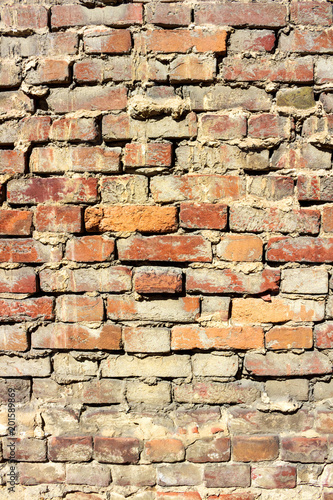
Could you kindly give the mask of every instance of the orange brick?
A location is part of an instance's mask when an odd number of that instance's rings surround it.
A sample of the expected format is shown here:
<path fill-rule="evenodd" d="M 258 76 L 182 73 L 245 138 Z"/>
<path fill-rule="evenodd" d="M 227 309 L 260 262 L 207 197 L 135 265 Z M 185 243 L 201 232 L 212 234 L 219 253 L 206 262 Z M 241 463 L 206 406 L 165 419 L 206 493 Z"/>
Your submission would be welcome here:
<path fill-rule="evenodd" d="M 277 436 L 235 436 L 232 441 L 232 456 L 233 460 L 244 462 L 253 462 L 270 460 L 277 459 L 279 452 L 279 442 Z"/>
<path fill-rule="evenodd" d="M 327 206 L 323 208 L 322 223 L 322 227 L 325 232 L 333 232 L 333 206 Z"/>
<path fill-rule="evenodd" d="M 179 440 L 170 438 L 171 439 L 154 439 L 146 442 L 144 448 L 145 458 L 151 462 L 173 462 L 182 461 L 185 455 L 185 451 L 183 443 Z"/>
<path fill-rule="evenodd" d="M 0 235 L 31 235 L 32 214 L 30 211 L 8 210 L 0 210 Z"/>
<path fill-rule="evenodd" d="M 28 343 L 26 329 L 23 325 L 0 325 L 0 349 L 6 351 L 24 351 L 28 349 Z"/>
<path fill-rule="evenodd" d="M 217 246 L 217 255 L 221 260 L 243 262 L 248 262 L 261 261 L 262 259 L 263 247 L 263 243 L 260 237 L 252 235 L 230 234 L 222 237 L 221 242 Z"/>
<path fill-rule="evenodd" d="M 80 238 L 74 238 L 67 243 L 66 252 L 66 259 L 82 262 L 101 262 L 111 260 L 114 249 L 114 239 L 106 239 L 100 236 L 84 236 Z"/>
<path fill-rule="evenodd" d="M 266 347 L 271 350 L 284 349 L 292 349 L 297 348 L 304 349 L 308 349 L 312 348 L 313 344 L 313 333 L 311 327 L 274 327 L 266 333 Z"/>

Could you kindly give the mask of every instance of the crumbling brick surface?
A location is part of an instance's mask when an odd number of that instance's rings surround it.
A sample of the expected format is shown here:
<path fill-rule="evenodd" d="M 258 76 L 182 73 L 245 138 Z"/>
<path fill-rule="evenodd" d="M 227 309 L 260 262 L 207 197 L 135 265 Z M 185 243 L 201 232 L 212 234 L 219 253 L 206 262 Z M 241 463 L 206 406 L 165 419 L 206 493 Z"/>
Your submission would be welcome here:
<path fill-rule="evenodd" d="M 283 500 L 333 500 L 333 180 L 332 167 L 333 129 L 333 0 L 127 0 L 0 0 L 0 360 L 1 500 Z"/>

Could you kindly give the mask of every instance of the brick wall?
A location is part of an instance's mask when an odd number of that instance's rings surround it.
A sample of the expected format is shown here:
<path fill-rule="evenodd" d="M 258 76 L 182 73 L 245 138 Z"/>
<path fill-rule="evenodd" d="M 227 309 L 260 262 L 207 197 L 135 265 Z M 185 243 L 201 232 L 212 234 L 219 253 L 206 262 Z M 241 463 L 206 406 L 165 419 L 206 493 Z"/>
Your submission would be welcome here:
<path fill-rule="evenodd" d="M 0 165 L 1 178 L 0 241 L 0 425 L 2 444 L 0 500 L 233 500 L 333 500 L 333 178 L 332 174 L 333 120 L 333 48 L 332 3 L 328 1 L 232 1 L 121 2 L 85 0 L 2 0 L 0 11 Z"/>

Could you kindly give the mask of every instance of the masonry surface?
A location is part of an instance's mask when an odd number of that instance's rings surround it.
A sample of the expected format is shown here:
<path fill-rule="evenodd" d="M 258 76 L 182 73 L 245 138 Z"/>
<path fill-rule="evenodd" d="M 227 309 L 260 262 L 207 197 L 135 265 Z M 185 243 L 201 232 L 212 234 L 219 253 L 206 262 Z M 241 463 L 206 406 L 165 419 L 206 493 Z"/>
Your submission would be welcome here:
<path fill-rule="evenodd" d="M 0 500 L 234 500 L 333 500 L 333 181 L 332 169 L 333 127 L 333 37 L 331 1 L 182 1 L 0 0 L 0 171 L 1 177 L 0 242 Z"/>

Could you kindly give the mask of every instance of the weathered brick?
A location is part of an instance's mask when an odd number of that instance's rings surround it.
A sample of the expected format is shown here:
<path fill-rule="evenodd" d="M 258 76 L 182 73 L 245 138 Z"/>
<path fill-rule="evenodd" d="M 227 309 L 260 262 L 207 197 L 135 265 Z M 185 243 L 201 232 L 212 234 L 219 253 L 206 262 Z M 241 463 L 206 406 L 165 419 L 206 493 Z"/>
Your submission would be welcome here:
<path fill-rule="evenodd" d="M 20 91 L 14 91 L 0 92 L 0 113 L 3 114 L 8 113 L 12 111 L 17 112 L 27 112 L 29 113 L 34 112 L 34 104 L 33 100 L 28 97 L 23 92 L 19 90 Z"/>
<path fill-rule="evenodd" d="M 277 380 L 267 380 L 265 385 L 265 389 L 270 399 L 280 399 L 283 397 L 291 398 L 302 401 L 307 401 L 309 396 L 309 383 L 307 379 L 294 378 L 281 381 Z"/>
<path fill-rule="evenodd" d="M 332 423 L 332 417 L 333 419 L 332 411 L 323 409 L 324 410 L 319 409 L 316 413 L 315 422 L 315 427 L 316 431 L 325 434 L 330 434 Z M 330 384 L 320 383 L 321 385 L 325 385 L 328 386 L 332 384 Z M 315 385 L 318 386 L 318 384 Z"/>
<path fill-rule="evenodd" d="M 118 253 L 120 260 L 135 261 L 186 262 L 210 262 L 212 259 L 211 246 L 210 242 L 206 240 L 200 235 L 187 235 L 169 235 L 145 237 L 139 236 L 135 236 L 125 239 L 118 240 L 117 245 Z"/>
<path fill-rule="evenodd" d="M 61 260 L 62 256 L 62 251 L 58 246 L 45 245 L 35 239 L 0 239 L 0 262 L 32 263 L 49 262 L 57 262 Z"/>
<path fill-rule="evenodd" d="M 306 209 L 291 209 L 284 211 L 278 208 L 268 207 L 264 209 L 247 206 L 235 206 L 230 208 L 230 218 L 229 222 L 231 230 L 242 232 L 243 231 L 258 233 L 266 231 L 271 231 L 285 233 L 299 232 L 301 234 L 316 234 L 319 232 L 320 218 L 320 213 L 318 210 Z"/>
<path fill-rule="evenodd" d="M 310 2 L 292 2 L 290 6 L 290 18 L 292 22 L 296 24 L 311 25 L 327 26 L 332 24 L 332 10 L 329 4 L 324 3 L 316 1 L 312 1 Z"/>
<path fill-rule="evenodd" d="M 237 493 L 222 493 L 218 495 L 209 496 L 207 500 L 256 500 L 255 496 L 256 494 L 255 493 L 251 493 L 245 490 L 242 490 L 242 492 Z"/>
<path fill-rule="evenodd" d="M 139 175 L 124 175 L 122 176 L 110 176 L 102 179 L 101 184 L 102 202 L 110 204 L 142 204 L 148 202 L 148 181 L 147 177 Z"/>
<path fill-rule="evenodd" d="M 271 60 L 266 57 L 259 59 L 247 59 L 230 56 L 224 59 L 224 63 L 222 69 L 222 74 L 226 81 L 264 81 L 269 80 L 275 82 L 297 83 L 298 82 L 313 82 L 314 78 L 313 60 L 311 56 L 299 58 L 282 60 L 281 61 Z"/>
<path fill-rule="evenodd" d="M 299 268 L 295 269 L 286 269 L 282 271 L 281 291 L 287 293 L 324 294 L 328 293 L 328 274 L 326 270 L 321 268 Z"/>
<path fill-rule="evenodd" d="M 51 373 L 51 369 L 50 360 L 48 357 L 32 359 L 26 359 L 21 357 L 5 356 L 0 356 L 0 377 L 14 377 L 12 376 L 24 377 L 30 376 L 37 377 L 48 377 Z"/>
<path fill-rule="evenodd" d="M 209 320 L 218 321 L 226 321 L 229 319 L 230 301 L 230 297 L 206 296 L 202 297 L 201 304 L 201 314 L 197 321 L 211 321 Z"/>
<path fill-rule="evenodd" d="M 251 480 L 252 486 L 267 489 L 278 489 L 295 488 L 297 481 L 297 471 L 296 467 L 288 465 L 276 465 L 271 467 L 256 466 L 252 467 L 251 472 Z"/>
<path fill-rule="evenodd" d="M 226 377 L 231 377 L 235 376 L 238 370 L 238 358 L 235 356 L 225 356 L 218 354 L 219 355 L 203 354 L 195 354 L 192 358 L 192 368 L 194 376 L 203 376 Z"/>
<path fill-rule="evenodd" d="M 224 350 L 233 349 L 241 350 L 262 348 L 264 341 L 264 334 L 262 328 L 258 327 L 213 327 L 201 328 L 197 325 L 176 326 L 172 328 L 171 335 L 171 350 L 209 349 L 220 349 Z"/>
<path fill-rule="evenodd" d="M 304 326 L 296 327 L 274 327 L 267 332 L 265 340 L 266 344 L 266 348 L 271 350 L 288 349 L 308 349 L 312 348 L 313 344 L 313 335 L 312 328 Z"/>
<path fill-rule="evenodd" d="M 32 212 L 28 211 L 20 210 L 4 210 L 0 209 L 0 235 L 30 235 L 31 233 L 32 216 Z"/>
<path fill-rule="evenodd" d="M 153 439 L 146 442 L 144 446 L 144 455 L 145 459 L 151 462 L 176 462 L 184 460 L 185 452 L 184 445 L 179 439 L 171 438 L 169 439 Z"/>
<path fill-rule="evenodd" d="M 146 406 L 151 407 L 164 407 L 171 403 L 171 390 L 170 383 L 164 381 L 156 383 L 156 385 L 150 385 L 136 380 L 132 380 L 127 382 L 126 391 L 126 399 L 129 404 L 133 404 L 142 403 Z"/>
<path fill-rule="evenodd" d="M 124 266 L 112 266 L 112 267 L 96 269 L 92 268 L 71 269 L 64 267 L 58 270 L 43 269 L 40 273 L 40 285 L 42 290 L 46 292 L 58 291 L 61 292 L 67 291 L 80 292 L 92 292 L 96 291 L 105 292 L 122 292 L 131 290 L 131 270 Z"/>
<path fill-rule="evenodd" d="M 98 349 L 101 350 L 119 350 L 121 339 L 121 327 L 112 324 L 106 323 L 101 327 L 97 328 L 90 328 L 77 324 L 53 323 L 46 326 L 39 327 L 32 335 L 32 344 L 34 348 L 49 349 L 67 349 L 90 350 Z"/>
<path fill-rule="evenodd" d="M 125 355 L 121 356 L 115 355 L 111 355 L 101 362 L 102 377 L 137 377 L 139 372 L 141 377 L 152 377 L 169 378 L 186 377 L 190 375 L 191 371 L 190 357 L 182 355 L 162 356 L 151 356 L 143 358 L 139 358 L 134 356 Z"/>
<path fill-rule="evenodd" d="M 333 232 L 333 206 L 325 206 L 324 208 L 323 206 L 322 219 L 322 227 L 325 232 Z"/>
<path fill-rule="evenodd" d="M 3 59 L 0 64 L 0 88 L 7 88 L 14 87 L 19 85 L 21 80 L 20 75 L 20 66 L 14 61 Z"/>
<path fill-rule="evenodd" d="M 315 463 L 320 463 L 326 461 L 328 450 L 327 437 L 314 437 L 294 436 L 292 437 L 281 437 L 281 459 L 292 462 Z"/>
<path fill-rule="evenodd" d="M 58 320 L 66 322 L 74 323 L 82 321 L 99 322 L 103 320 L 104 312 L 103 305 L 103 301 L 101 297 L 78 296 L 72 295 L 63 295 L 57 298 L 56 308 Z"/>
<path fill-rule="evenodd" d="M 299 175 L 297 180 L 298 198 L 301 201 L 333 201 L 333 194 L 332 189 L 333 185 L 333 181 L 331 177 L 307 176 L 303 175 Z"/>
<path fill-rule="evenodd" d="M 253 403 L 260 395 L 260 390 L 257 384 L 251 381 L 243 381 L 241 382 L 232 382 L 228 383 L 212 382 L 198 382 L 191 384 L 182 384 L 174 387 L 174 400 L 181 403 L 217 404 L 222 404 L 226 403 L 230 404 L 235 403 Z"/>
<path fill-rule="evenodd" d="M 299 237 L 295 238 L 287 237 L 282 237 L 280 238 L 272 238 L 268 241 L 267 248 L 267 260 L 275 262 L 331 262 L 333 259 L 333 238 L 325 238 Z"/>
<path fill-rule="evenodd" d="M 155 25 L 166 26 L 185 26 L 191 23 L 191 6 L 179 3 L 169 3 L 165 4 L 161 3 L 154 5 L 147 3 L 145 8 L 146 20 L 147 22 Z"/>
<path fill-rule="evenodd" d="M 19 139 L 25 142 L 45 142 L 48 140 L 49 136 L 51 121 L 50 117 L 44 116 L 30 116 L 22 119 L 18 124 L 18 139 Z"/>
<path fill-rule="evenodd" d="M 220 437 L 218 438 L 209 438 L 199 439 L 192 444 L 187 447 L 186 454 L 186 459 L 191 462 L 201 463 L 210 462 L 222 462 L 230 460 L 230 439 L 226 437 Z"/>
<path fill-rule="evenodd" d="M 323 83 L 330 83 L 333 81 L 332 72 L 333 68 L 333 64 L 331 60 L 331 58 L 327 59 L 322 57 L 317 60 L 315 68 L 316 68 L 316 74 L 315 79 L 316 83 L 320 84 Z"/>
<path fill-rule="evenodd" d="M 331 321 L 327 321 L 327 322 L 319 324 L 320 325 L 315 325 L 314 329 L 315 343 L 316 347 L 320 348 L 321 349 L 329 349 L 332 347 L 333 343 L 333 322 Z"/>
<path fill-rule="evenodd" d="M 50 139 L 58 141 L 95 141 L 98 137 L 98 129 L 94 119 L 90 118 L 60 118 L 53 121 L 50 131 Z M 95 148 L 95 150 L 99 151 L 102 156 L 104 152 L 111 151 L 108 149 Z M 85 160 L 87 154 L 89 156 L 90 151 L 85 148 L 84 151 L 85 155 L 83 159 Z"/>
<path fill-rule="evenodd" d="M 170 64 L 170 82 L 174 83 L 187 82 L 213 81 L 216 74 L 216 60 L 213 58 L 209 58 L 194 54 L 189 54 L 187 55 L 182 55 L 175 58 Z"/>
<path fill-rule="evenodd" d="M 272 166 L 277 169 L 301 169 L 305 168 L 314 169 L 331 169 L 331 153 L 319 149 L 308 143 L 298 145 L 290 144 L 289 145 L 283 144 L 273 153 L 271 161 L 272 161 Z"/>
<path fill-rule="evenodd" d="M 36 5 L 26 5 L 18 7 L 12 6 L 3 7 L 1 14 L 1 26 L 5 32 L 10 33 L 26 33 L 45 28 L 48 26 L 48 11 L 45 7 Z"/>
<path fill-rule="evenodd" d="M 92 457 L 92 438 L 87 436 L 53 436 L 48 439 L 48 457 L 51 461 L 58 462 L 69 462 L 73 461 L 82 462 L 89 461 Z"/>
<path fill-rule="evenodd" d="M 9 203 L 14 204 L 24 204 L 53 203 L 60 201 L 64 203 L 91 203 L 97 201 L 97 179 L 93 178 L 70 178 L 56 177 L 40 178 L 36 178 L 11 180 L 8 184 L 7 189 L 7 198 Z"/>
<path fill-rule="evenodd" d="M 270 176 L 272 177 L 264 176 L 256 176 L 248 178 L 248 182 L 247 189 L 248 194 L 260 198 L 264 198 L 268 200 L 278 201 L 288 197 L 293 196 L 294 192 L 294 181 L 291 177 L 281 176 Z"/>
<path fill-rule="evenodd" d="M 139 293 L 145 294 L 158 293 L 179 293 L 182 291 L 183 279 L 182 271 L 176 268 L 152 267 L 141 267 L 135 271 L 134 278 L 134 289 Z"/>
<path fill-rule="evenodd" d="M 123 87 L 78 87 L 72 90 L 62 89 L 62 88 L 51 90 L 47 102 L 49 109 L 56 113 L 64 113 L 73 112 L 81 110 L 96 111 L 120 110 L 125 108 L 127 103 L 127 90 Z M 1 108 L 1 94 L 0 96 L 0 110 Z"/>
<path fill-rule="evenodd" d="M 19 480 L 21 484 L 28 486 L 32 485 L 45 484 L 60 484 L 65 482 L 65 464 L 55 463 L 38 464 L 28 463 L 18 464 Z"/>
<path fill-rule="evenodd" d="M 126 352 L 135 352 L 158 353 L 170 352 L 170 330 L 166 328 L 138 327 L 124 327 L 123 332 L 123 338 L 124 348 Z"/>
<path fill-rule="evenodd" d="M 74 493 L 67 493 L 65 499 L 68 500 L 103 500 L 106 498 L 100 494 L 92 493 L 76 492 Z"/>
<path fill-rule="evenodd" d="M 194 464 L 188 463 L 182 463 L 180 464 L 166 465 L 162 465 L 157 468 L 157 484 L 161 486 L 192 486 L 201 484 L 202 480 L 203 472 L 201 467 Z"/>
<path fill-rule="evenodd" d="M 180 215 L 179 213 L 181 227 L 192 229 L 218 229 L 222 230 L 226 228 L 227 224 L 227 206 L 223 204 L 197 203 L 181 203 L 180 208 Z"/>
<path fill-rule="evenodd" d="M 78 238 L 74 238 L 67 242 L 65 256 L 68 260 L 72 260 L 80 262 L 102 262 L 112 260 L 115 246 L 114 239 L 101 236 L 85 236 Z"/>
<path fill-rule="evenodd" d="M 100 462 L 115 463 L 125 464 L 128 463 L 137 463 L 139 459 L 139 442 L 137 439 L 129 438 L 119 438 L 96 436 L 94 439 L 94 456 L 96 460 Z"/>
<path fill-rule="evenodd" d="M 28 348 L 28 343 L 27 334 L 25 326 L 21 325 L 1 325 L 0 330 L 0 349 L 4 351 L 26 351 Z M 1 307 L 1 301 L 0 302 L 0 309 Z"/>
<path fill-rule="evenodd" d="M 66 383 L 74 381 L 82 381 L 89 380 L 93 376 L 97 374 L 98 367 L 96 362 L 88 360 L 81 361 L 74 358 L 71 354 L 67 353 L 57 353 L 53 358 L 53 366 L 54 370 L 55 378 L 59 383 Z"/>
<path fill-rule="evenodd" d="M 278 115 L 266 113 L 267 114 L 255 115 L 250 117 L 248 121 L 248 135 L 251 137 L 260 139 L 275 138 L 288 139 L 290 136 L 292 124 L 290 118 L 285 117 Z"/>
<path fill-rule="evenodd" d="M 279 49 L 286 52 L 319 54 L 333 54 L 333 29 L 331 28 L 315 31 L 304 29 L 296 28 L 288 34 L 282 34 L 279 40 Z"/>
<path fill-rule="evenodd" d="M 38 319 L 47 320 L 54 319 L 53 308 L 53 298 L 49 297 L 38 297 L 34 298 L 31 298 L 19 300 L 13 299 L 0 299 L 0 315 L 3 322 L 14 321 L 18 322 L 23 321 L 29 321 L 33 319 Z"/>
<path fill-rule="evenodd" d="M 2 37 L 2 42 L 0 52 L 2 57 L 10 58 L 14 57 L 49 56 L 60 56 L 77 54 L 78 50 L 78 34 L 73 32 L 48 33 L 41 35 L 32 35 L 28 37 L 16 37 L 10 36 L 6 37 Z"/>
<path fill-rule="evenodd" d="M 138 35 L 135 39 L 135 45 L 140 52 L 145 53 L 149 51 L 160 53 L 185 53 L 190 49 L 196 49 L 196 52 L 208 52 L 210 51 L 222 54 L 226 53 L 226 29 L 216 28 L 206 31 L 201 28 L 196 28 L 192 30 L 185 29 L 169 30 L 154 29 Z"/>
<path fill-rule="evenodd" d="M 244 180 L 236 176 L 209 175 L 201 174 L 194 175 L 172 176 L 155 177 L 150 181 L 150 186 L 153 197 L 156 202 L 168 202 L 189 200 L 193 200 L 211 203 L 228 199 L 236 200 L 242 198 L 245 194 L 245 185 Z"/>
<path fill-rule="evenodd" d="M 246 118 L 243 114 L 222 114 L 218 115 L 206 114 L 199 117 L 199 135 L 200 139 L 212 140 L 221 139 L 233 139 L 245 137 L 247 131 Z"/>
<path fill-rule="evenodd" d="M 191 109 L 197 111 L 216 111 L 224 109 L 239 108 L 243 108 L 252 111 L 268 111 L 271 106 L 271 98 L 264 90 L 253 87 L 246 89 L 229 88 L 228 86 L 217 85 L 210 87 L 188 86 L 184 88 L 184 95 L 189 97 L 191 104 Z"/>
<path fill-rule="evenodd" d="M 232 318 L 235 322 L 248 323 L 277 323 L 289 321 L 321 321 L 324 316 L 324 302 L 320 301 L 301 299 L 294 300 L 277 297 L 272 297 L 270 302 L 265 302 L 263 299 L 251 298 L 244 299 L 238 298 L 233 299 L 232 310 Z"/>
<path fill-rule="evenodd" d="M 120 82 L 132 79 L 132 70 L 135 71 L 135 67 L 132 67 L 132 62 L 130 58 L 125 56 L 117 57 L 109 57 L 107 61 L 96 59 L 85 59 L 78 61 L 74 64 L 74 77 L 78 83 L 90 83 L 112 81 Z"/>
<path fill-rule="evenodd" d="M 2 175 L 7 173 L 11 174 L 18 173 L 24 173 L 25 167 L 25 157 L 24 152 L 17 150 L 0 150 L 0 171 Z"/>
<path fill-rule="evenodd" d="M 114 485 L 123 486 L 134 486 L 136 487 L 153 486 L 156 484 L 156 469 L 149 465 L 128 465 L 124 466 L 118 465 L 119 466 L 113 465 L 111 468 L 112 477 Z"/>
<path fill-rule="evenodd" d="M 105 487 L 109 485 L 111 480 L 110 477 L 110 471 L 109 467 L 97 464 L 92 465 L 91 463 L 87 464 L 68 464 L 66 468 L 66 481 L 68 484 L 96 486 L 97 487 Z"/>
<path fill-rule="evenodd" d="M 135 143 L 131 143 L 125 145 L 123 161 L 125 167 L 161 167 L 165 166 L 167 167 L 171 166 L 172 158 L 172 145 L 169 143 L 149 143 L 145 144 Z"/>
<path fill-rule="evenodd" d="M 25 78 L 25 82 L 33 85 L 61 83 L 68 83 L 70 79 L 69 66 L 68 60 L 64 59 L 45 58 L 38 62 L 35 68 L 30 68 Z"/>
<path fill-rule="evenodd" d="M 328 358 L 323 354 L 316 352 L 306 352 L 300 355 L 290 353 L 284 354 L 280 354 L 269 352 L 266 355 L 253 353 L 247 353 L 245 356 L 245 367 L 248 372 L 258 376 L 270 376 L 274 377 L 285 376 L 300 376 L 332 373 L 332 367 Z"/>
<path fill-rule="evenodd" d="M 314 98 L 313 87 L 302 87 L 300 88 L 286 89 L 282 89 L 277 92 L 276 98 L 276 102 L 278 107 L 289 107 L 302 110 L 311 108 L 316 105 Z"/>
<path fill-rule="evenodd" d="M 7 269 L 9 270 L 1 269 L 0 272 L 0 293 L 32 293 L 36 292 L 36 277 L 34 269 L 30 267 L 23 267 L 18 269 Z"/>
<path fill-rule="evenodd" d="M 279 441 L 277 436 L 264 436 L 235 436 L 232 440 L 232 456 L 233 460 L 243 462 L 251 462 L 273 460 L 277 458 L 279 454 Z"/>
<path fill-rule="evenodd" d="M 229 49 L 230 52 L 242 52 L 246 51 L 265 52 L 269 52 L 273 50 L 275 43 L 275 35 L 274 31 L 270 30 L 238 30 L 230 34 Z"/>
<path fill-rule="evenodd" d="M 213 487 L 215 488 L 246 487 L 250 486 L 251 478 L 251 470 L 249 465 L 245 464 L 230 464 L 226 465 L 206 465 L 204 473 L 204 478 L 205 484 L 208 488 Z"/>
<path fill-rule="evenodd" d="M 222 237 L 216 248 L 217 255 L 221 260 L 241 262 L 253 262 L 262 260 L 263 246 L 263 242 L 259 237 L 252 235 L 233 234 L 229 234 Z"/>
<path fill-rule="evenodd" d="M 8 389 L 14 389 L 15 393 L 15 401 L 18 403 L 26 403 L 30 401 L 31 384 L 30 380 L 17 378 L 11 378 L 7 379 L 0 379 L 0 398 L 1 404 L 8 404 L 9 397 Z"/>
<path fill-rule="evenodd" d="M 72 171 L 77 172 L 118 172 L 120 168 L 120 160 L 121 148 L 105 148 L 97 146 L 93 147 L 84 147 L 80 146 L 73 148 L 58 148 L 50 146 L 43 148 L 35 148 L 30 157 L 30 171 L 41 173 L 52 173 Z"/>
<path fill-rule="evenodd" d="M 87 231 L 97 231 L 101 232 L 108 231 L 124 231 L 128 232 L 139 231 L 142 233 L 155 233 L 174 232 L 178 229 L 177 211 L 176 207 L 171 207 L 132 205 L 121 205 L 123 206 L 101 207 L 92 207 L 87 209 L 85 213 L 85 223 Z"/>
<path fill-rule="evenodd" d="M 102 53 L 113 54 L 126 54 L 130 52 L 132 45 L 131 34 L 129 30 L 123 30 L 114 29 L 110 30 L 102 29 L 93 29 L 85 32 L 83 39 L 84 43 L 84 49 L 87 54 L 98 54 Z"/>
<path fill-rule="evenodd" d="M 110 6 L 99 8 L 90 9 L 80 5 L 59 5 L 52 7 L 51 14 L 51 25 L 55 28 L 73 27 L 89 25 L 123 26 L 129 26 L 133 24 L 142 24 L 142 5 L 138 4 L 124 4 L 117 6 Z"/>
<path fill-rule="evenodd" d="M 186 322 L 194 320 L 199 312 L 199 298 L 195 297 L 185 297 L 177 299 L 158 300 L 148 301 L 137 301 L 131 297 L 127 296 L 108 296 L 107 309 L 108 318 L 115 320 L 123 319 L 126 320 L 132 320 L 136 319 L 152 321 L 167 321 Z"/>
<path fill-rule="evenodd" d="M 159 491 L 161 492 L 156 492 L 157 498 L 159 500 L 182 500 L 180 499 L 187 500 L 201 500 L 201 495 L 197 492 L 169 492 Z"/>
<path fill-rule="evenodd" d="M 227 25 L 239 27 L 241 26 L 262 27 L 278 27 L 285 26 L 287 13 L 286 6 L 270 2 L 258 4 L 236 4 L 229 2 L 222 4 L 213 4 L 202 2 L 195 7 L 195 17 L 194 19 L 197 24 L 208 24 Z"/>
<path fill-rule="evenodd" d="M 36 207 L 34 224 L 37 231 L 67 232 L 72 233 L 77 233 L 81 232 L 82 226 L 82 208 L 78 206 L 68 206 L 46 205 L 40 205 Z"/>
<path fill-rule="evenodd" d="M 217 269 L 205 269 L 188 269 L 186 275 L 186 289 L 190 292 L 217 293 L 239 293 L 258 294 L 270 291 L 279 291 L 280 270 L 266 269 L 261 273 L 246 274 L 228 269 L 219 270 Z"/>

